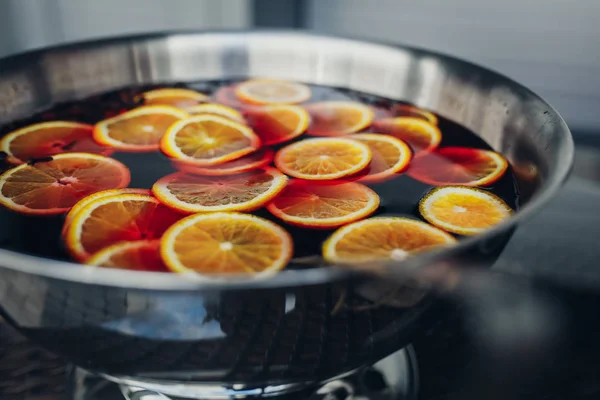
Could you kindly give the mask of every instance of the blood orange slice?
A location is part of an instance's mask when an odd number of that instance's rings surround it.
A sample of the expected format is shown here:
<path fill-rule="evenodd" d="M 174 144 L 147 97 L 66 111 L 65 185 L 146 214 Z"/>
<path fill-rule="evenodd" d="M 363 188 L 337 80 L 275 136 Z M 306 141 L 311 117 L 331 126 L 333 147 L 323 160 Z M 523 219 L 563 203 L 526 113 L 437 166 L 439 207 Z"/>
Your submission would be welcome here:
<path fill-rule="evenodd" d="M 317 228 L 334 228 L 364 218 L 373 213 L 379 207 L 379 196 L 372 190 L 362 184 L 349 182 L 336 184 L 320 184 L 313 182 L 297 180 L 293 180 L 286 187 L 267 207 L 272 214 L 286 222 L 293 225 Z"/>
<path fill-rule="evenodd" d="M 283 173 L 297 178 L 309 180 L 327 180 L 338 179 L 358 173 L 367 167 L 371 159 L 371 151 L 367 145 L 354 140 L 343 138 L 315 138 L 301 141 L 288 145 L 276 153 L 275 164 Z"/>
<path fill-rule="evenodd" d="M 53 156 L 50 160 L 32 164 L 22 164 L 3 173 L 0 177 L 0 203 L 15 211 L 27 214 L 38 215 L 60 214 L 68 210 L 82 198 L 95 192 L 111 188 L 122 188 L 128 186 L 130 179 L 130 174 L 128 168 L 116 160 L 103 156 L 86 153 L 66 153 Z"/>
<path fill-rule="evenodd" d="M 504 174 L 508 167 L 506 159 L 496 152 L 481 149 L 458 147 L 447 147 L 416 158 L 411 164 L 407 174 L 413 178 L 427 184 L 439 186 L 448 185 L 481 186 L 492 184 Z"/>
<path fill-rule="evenodd" d="M 264 167 L 272 162 L 274 154 L 273 149 L 259 149 L 258 151 L 242 157 L 238 159 L 214 166 L 201 167 L 182 163 L 177 163 L 175 164 L 177 168 L 184 172 L 201 175 L 216 176 L 231 175 L 249 171 Z"/>
<path fill-rule="evenodd" d="M 86 264 L 102 267 L 110 268 L 155 272 L 168 272 L 160 256 L 160 250 L 159 240 L 140 240 L 131 242 L 122 242 L 111 245 L 99 251 L 86 260 Z"/>
<path fill-rule="evenodd" d="M 223 211 L 251 211 L 262 207 L 283 190 L 287 182 L 287 177 L 273 168 L 264 169 L 228 176 L 203 176 L 180 173 L 175 173 L 162 178 L 154 184 L 152 189 L 155 196 L 162 202 L 172 208 L 189 213 Z"/>
<path fill-rule="evenodd" d="M 200 115 L 204 114 L 221 116 L 240 123 L 246 123 L 241 113 L 233 108 L 221 104 L 211 103 L 205 103 L 190 107 L 185 110 L 191 115 Z"/>
<path fill-rule="evenodd" d="M 220 87 L 212 96 L 214 100 L 218 103 L 231 107 L 235 109 L 241 109 L 246 107 L 247 105 L 241 101 L 236 95 L 235 90 L 236 92 L 235 85 Z"/>
<path fill-rule="evenodd" d="M 68 152 L 81 152 L 108 155 L 112 153 L 112 149 L 97 144 L 92 138 L 93 126 L 69 121 L 54 121 L 40 123 L 28 126 L 12 132 L 3 137 L 0 143 L 0 147 L 7 155 L 7 161 L 14 164 L 20 164 L 31 159 L 37 159 Z"/>
<path fill-rule="evenodd" d="M 405 104 L 397 104 L 392 107 L 391 112 L 397 117 L 405 117 L 416 118 L 421 119 L 428 122 L 433 125 L 438 125 L 438 119 L 435 114 L 411 105 Z"/>
<path fill-rule="evenodd" d="M 276 224 L 262 218 L 247 214 L 218 212 L 206 214 L 196 214 L 183 219 L 171 227 L 164 235 L 161 241 L 161 255 L 170 271 L 186 273 L 194 272 L 214 278 L 224 275 L 229 278 L 233 275 L 248 276 L 254 278 L 262 278 L 270 276 L 284 268 L 292 257 L 293 243 L 288 233 Z"/>
<path fill-rule="evenodd" d="M 442 230 L 422 222 L 408 218 L 398 217 L 377 217 L 355 222 L 338 229 L 323 245 L 323 255 L 326 261 L 344 263 L 360 263 L 374 261 L 382 261 L 391 260 L 402 261 L 411 254 L 428 250 L 436 247 L 452 245 L 456 242 L 455 238 Z"/>
<path fill-rule="evenodd" d="M 295 104 L 303 102 L 310 98 L 311 92 L 308 86 L 301 84 L 287 81 L 271 79 L 252 79 L 236 85 L 235 93 L 239 99 L 246 103 L 263 105 L 268 104 Z"/>
<path fill-rule="evenodd" d="M 109 146 L 120 151 L 139 152 L 145 152 L 158 150 L 160 140 L 171 125 L 184 118 L 188 117 L 188 113 L 175 107 L 160 105 L 144 106 L 131 110 L 112 118 L 101 121 L 95 125 L 93 135 L 95 140 L 102 145 Z"/>
<path fill-rule="evenodd" d="M 503 221 L 512 214 L 512 210 L 504 201 L 494 194 L 475 188 L 456 186 L 447 186 L 433 189 L 419 202 L 419 212 L 428 222 L 446 231 L 462 235 L 471 235 L 479 233 Z"/>
<path fill-rule="evenodd" d="M 359 131 L 367 127 L 372 123 L 374 116 L 373 110 L 367 106 L 357 102 L 345 101 L 326 101 L 307 105 L 306 109 L 310 115 L 311 121 L 307 131 L 310 135 L 321 136 L 341 136 Z"/>
<path fill-rule="evenodd" d="M 409 117 L 399 117 L 395 118 L 388 118 L 380 120 L 374 122 L 372 128 L 375 132 L 387 134 L 405 141 L 412 149 L 415 155 L 426 152 L 430 152 L 439 146 L 442 136 L 440 130 L 434 125 L 422 119 Z"/>
<path fill-rule="evenodd" d="M 310 119 L 308 112 L 299 106 L 291 105 L 269 105 L 271 106 L 257 107 L 246 111 L 245 115 L 249 125 L 259 137 L 263 145 L 273 145 L 289 141 L 301 135 L 306 129 L 309 123 Z"/>
<path fill-rule="evenodd" d="M 82 261 L 87 259 L 93 254 L 111 245 L 121 242 L 158 239 L 168 227 L 181 218 L 180 214 L 163 205 L 156 199 L 150 195 L 134 194 L 123 194 L 99 198 L 83 207 L 75 216 L 66 230 L 65 239 L 68 250 L 75 259 Z"/>
<path fill-rule="evenodd" d="M 209 101 L 209 97 L 202 93 L 193 90 L 181 88 L 164 88 L 148 91 L 142 94 L 145 105 L 166 105 L 184 109 Z"/>
<path fill-rule="evenodd" d="M 365 182 L 380 182 L 401 172 L 408 167 L 412 157 L 412 153 L 408 145 L 404 142 L 394 137 L 380 134 L 364 133 L 349 136 L 354 140 L 357 140 L 369 146 L 372 153 L 372 158 L 368 168 L 368 174 L 361 178 L 360 181 Z"/>

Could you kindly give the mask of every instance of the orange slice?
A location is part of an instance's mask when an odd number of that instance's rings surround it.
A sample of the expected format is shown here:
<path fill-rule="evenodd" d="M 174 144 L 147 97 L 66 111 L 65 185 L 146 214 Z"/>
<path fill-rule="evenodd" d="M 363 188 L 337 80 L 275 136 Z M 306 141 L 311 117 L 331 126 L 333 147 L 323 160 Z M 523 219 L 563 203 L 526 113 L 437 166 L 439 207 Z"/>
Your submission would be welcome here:
<path fill-rule="evenodd" d="M 182 119 L 189 116 L 186 112 L 177 108 L 169 106 L 153 105 L 155 106 L 144 106 L 131 110 L 112 118 L 101 121 L 95 125 L 93 135 L 95 140 L 100 144 L 111 147 L 120 151 L 139 152 L 145 152 L 158 150 L 160 140 L 170 126 Z"/>
<path fill-rule="evenodd" d="M 372 153 L 372 158 L 368 168 L 368 174 L 361 178 L 360 181 L 367 182 L 380 182 L 403 171 L 409 164 L 412 157 L 412 153 L 409 146 L 404 142 L 394 137 L 380 134 L 363 133 L 350 136 L 353 139 L 368 145 Z"/>
<path fill-rule="evenodd" d="M 390 260 L 401 261 L 413 253 L 425 251 L 440 246 L 446 246 L 455 243 L 456 239 L 449 234 L 435 227 L 416 220 L 400 217 L 378 217 L 352 223 L 337 230 L 323 245 L 323 256 L 328 262 L 355 263 Z"/>
<path fill-rule="evenodd" d="M 416 118 L 424 120 L 433 125 L 438 125 L 438 119 L 436 115 L 430 112 L 411 105 L 405 104 L 396 104 L 392 107 L 391 112 L 397 117 L 405 117 Z"/>
<path fill-rule="evenodd" d="M 283 173 L 297 178 L 309 180 L 328 180 L 337 179 L 356 174 L 367 167 L 371 159 L 371 151 L 367 145 L 350 139 L 342 138 L 313 138 L 291 144 L 278 151 L 275 157 L 275 164 Z"/>
<path fill-rule="evenodd" d="M 504 201 L 494 194 L 475 188 L 456 186 L 447 186 L 433 189 L 419 202 L 419 210 L 424 219 L 441 229 L 454 233 L 464 235 L 473 235 L 481 232 L 501 222 L 512 215 L 512 210 Z"/>
<path fill-rule="evenodd" d="M 418 154 L 432 151 L 438 147 L 441 141 L 442 136 L 440 130 L 434 125 L 422 119 L 409 117 L 398 117 L 394 118 L 387 118 L 380 120 L 374 122 L 372 129 L 377 132 L 387 134 L 393 136 L 406 142 L 412 149 L 415 154 Z"/>
<path fill-rule="evenodd" d="M 185 109 L 197 105 L 197 104 L 209 101 L 209 97 L 202 93 L 193 90 L 181 88 L 163 88 L 149 91 L 142 94 L 144 101 L 144 105 L 165 105 Z"/>
<path fill-rule="evenodd" d="M 263 145 L 273 145 L 289 141 L 301 135 L 306 129 L 309 123 L 310 119 L 308 112 L 299 106 L 291 105 L 271 105 L 247 110 L 245 115 L 249 125 L 259 137 Z"/>
<path fill-rule="evenodd" d="M 318 136 L 341 136 L 359 131 L 367 127 L 372 123 L 374 116 L 373 110 L 367 106 L 357 102 L 345 101 L 326 101 L 307 105 L 306 108 L 311 118 L 311 122 L 308 128 L 308 134 Z"/>
<path fill-rule="evenodd" d="M 235 93 L 240 100 L 252 104 L 295 104 L 303 102 L 307 100 L 311 97 L 311 91 L 309 87 L 305 85 L 297 83 L 280 80 L 270 79 L 252 79 L 241 83 L 236 86 Z"/>
<path fill-rule="evenodd" d="M 12 210 L 26 214 L 39 215 L 59 214 L 68 210 L 82 198 L 95 192 L 111 188 L 124 188 L 130 183 L 130 174 L 128 168 L 121 163 L 111 158 L 87 153 L 66 153 L 53 156 L 50 160 L 33 164 L 22 164 L 3 173 L 0 177 L 0 203 Z"/>
<path fill-rule="evenodd" d="M 286 231 L 274 223 L 262 218 L 247 214 L 218 212 L 214 213 L 193 215 L 183 219 L 168 229 L 161 240 L 161 256 L 170 270 L 176 272 L 193 272 L 214 277 L 221 275 L 229 276 L 239 274 L 259 278 L 270 276 L 284 268 L 292 257 L 293 249 L 292 239 Z"/>
<path fill-rule="evenodd" d="M 189 213 L 223 211 L 251 211 L 262 207 L 283 190 L 287 182 L 287 177 L 272 167 L 239 174 L 226 176 L 203 176 L 181 173 L 174 173 L 162 178 L 154 184 L 152 190 L 155 196 L 166 205 L 175 209 Z"/>
<path fill-rule="evenodd" d="M 86 264 L 102 267 L 153 272 L 168 272 L 160 256 L 160 250 L 159 240 L 140 240 L 129 242 L 120 242 L 109 246 L 96 253 L 86 260 Z"/>
<path fill-rule="evenodd" d="M 216 102 L 236 109 L 241 109 L 246 106 L 236 95 L 235 90 L 236 92 L 235 85 L 231 85 L 222 87 L 215 91 L 212 97 Z"/>
<path fill-rule="evenodd" d="M 290 224 L 304 227 L 327 228 L 337 227 L 366 217 L 374 212 L 379 207 L 379 196 L 371 189 L 361 184 L 352 182 L 336 184 L 320 184 L 308 181 L 294 180 L 287 185 L 283 192 L 267 205 L 267 209 L 275 216 Z"/>
<path fill-rule="evenodd" d="M 37 159 L 67 152 L 81 152 L 108 155 L 112 153 L 111 149 L 97 144 L 92 138 L 93 126 L 91 125 L 65 121 L 53 121 L 40 123 L 28 126 L 9 133 L 0 140 L 0 149 L 7 154 L 7 161 L 13 164 L 20 164 L 31 159 Z"/>
<path fill-rule="evenodd" d="M 191 115 L 200 115 L 204 114 L 215 115 L 221 116 L 240 123 L 246 123 L 241 113 L 233 108 L 221 104 L 211 103 L 205 103 L 201 104 L 187 108 L 186 111 Z"/>
<path fill-rule="evenodd" d="M 231 175 L 249 171 L 264 167 L 272 162 L 274 154 L 273 149 L 259 149 L 258 151 L 229 162 L 213 166 L 202 167 L 181 163 L 175 163 L 176 167 L 182 171 L 193 174 L 215 176 Z"/>
<path fill-rule="evenodd" d="M 437 186 L 446 185 L 482 186 L 494 183 L 504 174 L 508 167 L 506 159 L 496 152 L 474 148 L 456 147 L 447 147 L 414 159 L 407 173 L 409 176 L 424 183 Z"/>
<path fill-rule="evenodd" d="M 180 214 L 164 206 L 156 199 L 150 195 L 136 194 L 123 194 L 99 198 L 83 207 L 75 216 L 68 227 L 64 238 L 70 254 L 76 259 L 80 261 L 88 259 L 91 255 L 115 243 L 142 240 L 158 239 L 168 227 L 181 218 Z"/>
<path fill-rule="evenodd" d="M 180 161 L 200 166 L 206 166 L 219 164 L 239 158 L 256 150 L 260 147 L 260 140 L 251 129 L 244 125 L 220 116 L 212 115 L 197 115 L 173 124 L 163 138 L 160 145 L 162 151 L 167 155 Z"/>

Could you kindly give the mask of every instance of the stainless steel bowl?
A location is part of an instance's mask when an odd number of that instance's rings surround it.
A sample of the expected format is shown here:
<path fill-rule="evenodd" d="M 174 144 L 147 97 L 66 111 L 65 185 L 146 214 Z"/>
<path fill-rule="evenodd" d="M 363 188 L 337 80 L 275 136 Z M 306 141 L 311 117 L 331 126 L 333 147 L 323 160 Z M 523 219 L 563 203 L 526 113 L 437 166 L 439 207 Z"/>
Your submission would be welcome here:
<path fill-rule="evenodd" d="M 9 321 L 45 346 L 73 360 L 77 365 L 118 378 L 138 382 L 181 380 L 230 384 L 242 382 L 260 385 L 327 379 L 375 360 L 405 345 L 431 303 L 429 296 L 412 307 L 389 305 L 364 308 L 360 290 L 366 278 L 357 278 L 347 269 L 334 267 L 284 271 L 270 280 L 209 283 L 180 275 L 97 269 L 0 250 L 0 306 Z M 0 123 L 12 121 L 59 102 L 132 85 L 246 77 L 270 77 L 352 89 L 415 104 L 469 128 L 510 160 L 521 188 L 521 208 L 511 219 L 481 235 L 463 240 L 453 248 L 414 257 L 405 262 L 413 266 L 494 260 L 518 222 L 535 212 L 558 190 L 570 171 L 574 149 L 569 129 L 556 111 L 536 94 L 506 77 L 461 60 L 423 50 L 284 31 L 253 32 L 181 33 L 112 39 L 41 50 L 0 60 Z"/>

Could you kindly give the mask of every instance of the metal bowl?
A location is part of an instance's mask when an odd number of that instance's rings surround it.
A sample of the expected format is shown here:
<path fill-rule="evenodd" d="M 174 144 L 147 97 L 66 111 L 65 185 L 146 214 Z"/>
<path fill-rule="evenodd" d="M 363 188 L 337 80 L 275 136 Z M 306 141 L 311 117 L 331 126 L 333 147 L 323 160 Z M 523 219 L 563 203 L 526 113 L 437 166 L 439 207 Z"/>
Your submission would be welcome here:
<path fill-rule="evenodd" d="M 408 343 L 432 303 L 430 296 L 408 305 L 398 301 L 376 304 L 362 294 L 366 280 L 341 267 L 287 270 L 268 280 L 207 283 L 187 276 L 89 268 L 0 249 L 0 306 L 7 319 L 32 338 L 84 368 L 127 382 L 193 381 L 224 384 L 273 385 L 328 379 L 383 357 Z M 416 267 L 440 263 L 489 262 L 497 256 L 516 225 L 541 207 L 559 188 L 570 171 L 574 149 L 569 129 L 556 111 L 536 94 L 506 77 L 464 61 L 423 50 L 284 31 L 181 33 L 112 39 L 47 49 L 0 59 L 0 125 L 60 102 L 132 85 L 248 77 L 271 77 L 351 89 L 415 104 L 470 129 L 509 159 L 519 182 L 521 206 L 512 218 L 481 235 L 466 239 L 455 247 L 410 258 L 407 263 Z"/>

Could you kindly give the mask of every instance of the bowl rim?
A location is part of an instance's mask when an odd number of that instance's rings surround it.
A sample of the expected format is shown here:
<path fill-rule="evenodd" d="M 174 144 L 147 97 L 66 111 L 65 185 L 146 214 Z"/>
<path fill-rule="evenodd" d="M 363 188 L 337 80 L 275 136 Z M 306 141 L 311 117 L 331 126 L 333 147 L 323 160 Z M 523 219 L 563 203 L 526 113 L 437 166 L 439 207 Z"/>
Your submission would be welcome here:
<path fill-rule="evenodd" d="M 13 62 L 24 61 L 28 58 L 63 50 L 89 48 L 123 42 L 132 42 L 161 39 L 178 36 L 211 34 L 234 35 L 270 34 L 275 35 L 295 35 L 314 39 L 339 39 L 359 43 L 385 46 L 391 51 L 399 49 L 434 57 L 440 60 L 460 64 L 481 70 L 541 101 L 565 133 L 562 155 L 568 162 L 560 165 L 528 203 L 503 222 L 481 234 L 462 239 L 456 245 L 409 258 L 403 262 L 391 263 L 387 267 L 404 266 L 410 267 L 447 260 L 458 256 L 473 246 L 505 233 L 533 215 L 552 198 L 569 176 L 574 158 L 574 145 L 572 135 L 566 123 L 554 107 L 533 91 L 512 79 L 492 69 L 443 53 L 403 44 L 393 44 L 383 41 L 358 39 L 351 36 L 320 34 L 291 29 L 257 29 L 227 30 L 212 29 L 208 30 L 173 30 L 140 34 L 112 36 L 88 40 L 76 41 L 11 54 L 0 58 L 0 67 Z M 110 269 L 82 265 L 78 263 L 45 258 L 0 248 L 0 268 L 47 278 L 75 283 L 132 289 L 170 291 L 250 289 L 303 286 L 320 284 L 349 278 L 357 274 L 356 270 L 333 266 L 303 270 L 284 270 L 266 279 L 217 281 L 194 274 L 178 274 Z"/>

